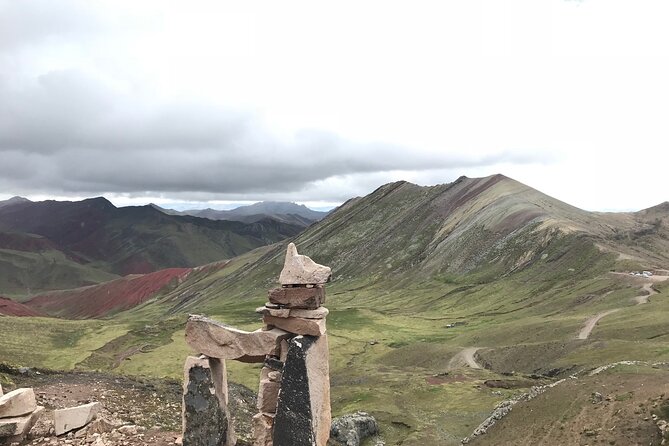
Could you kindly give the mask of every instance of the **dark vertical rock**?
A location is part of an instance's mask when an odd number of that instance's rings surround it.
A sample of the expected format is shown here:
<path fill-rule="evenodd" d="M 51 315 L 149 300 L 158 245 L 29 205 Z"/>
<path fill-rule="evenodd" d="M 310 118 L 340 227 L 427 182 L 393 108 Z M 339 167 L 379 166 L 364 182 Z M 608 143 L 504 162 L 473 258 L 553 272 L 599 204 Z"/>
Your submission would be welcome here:
<path fill-rule="evenodd" d="M 297 336 L 289 341 L 288 353 L 283 369 L 276 413 L 274 423 L 273 446 L 325 446 L 329 435 L 331 417 L 330 412 L 328 352 L 327 337 Z"/>
<path fill-rule="evenodd" d="M 213 371 L 209 366 L 208 360 L 204 359 L 189 357 L 186 363 L 185 371 L 186 379 L 183 398 L 183 446 L 221 446 L 228 445 L 228 418 L 225 399 L 221 392 L 222 388 L 215 375 L 220 372 L 221 365 L 217 363 Z"/>

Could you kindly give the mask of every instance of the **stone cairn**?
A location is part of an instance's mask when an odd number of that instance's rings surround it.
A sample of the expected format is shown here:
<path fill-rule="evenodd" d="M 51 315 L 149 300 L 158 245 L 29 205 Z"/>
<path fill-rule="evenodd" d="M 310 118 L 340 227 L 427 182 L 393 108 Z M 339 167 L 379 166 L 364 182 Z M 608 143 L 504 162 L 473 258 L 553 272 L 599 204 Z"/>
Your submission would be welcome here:
<path fill-rule="evenodd" d="M 263 363 L 260 375 L 257 405 L 259 412 L 253 418 L 254 446 L 326 446 L 329 437 L 331 421 L 328 346 L 326 331 L 326 317 L 329 311 L 321 305 L 325 302 L 324 284 L 330 280 L 331 268 L 314 263 L 309 257 L 298 254 L 294 244 L 290 242 L 279 281 L 282 287 L 268 291 L 269 302 L 255 311 L 263 316 L 264 327 L 252 332 L 245 332 L 202 316 L 190 315 L 186 327 L 186 342 L 202 356 L 190 357 L 186 360 L 183 405 L 183 446 L 234 445 L 236 441 L 233 424 L 229 412 L 225 360 L 235 360 L 251 363 Z"/>

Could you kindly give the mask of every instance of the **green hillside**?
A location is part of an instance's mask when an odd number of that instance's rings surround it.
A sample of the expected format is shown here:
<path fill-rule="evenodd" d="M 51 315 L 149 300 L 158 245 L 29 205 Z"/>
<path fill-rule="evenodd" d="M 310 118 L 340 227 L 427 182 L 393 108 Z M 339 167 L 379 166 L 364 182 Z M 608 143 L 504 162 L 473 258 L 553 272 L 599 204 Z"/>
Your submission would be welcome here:
<path fill-rule="evenodd" d="M 425 188 L 403 182 L 385 185 L 366 197 L 353 199 L 293 239 L 301 253 L 332 267 L 334 279 L 327 287 L 333 409 L 336 414 L 360 409 L 373 413 L 380 421 L 386 445 L 456 445 L 490 414 L 496 404 L 529 388 L 619 360 L 669 362 L 669 332 L 665 326 L 669 311 L 669 282 L 629 274 L 629 270 L 667 270 L 669 251 L 664 250 L 669 222 L 669 213 L 662 207 L 638 213 L 606 214 L 584 212 L 512 180 L 499 175 L 480 179 L 461 178 L 454 183 Z M 230 261 L 225 268 L 199 268 L 173 290 L 103 323 L 108 333 L 124 333 L 103 345 L 73 342 L 71 356 L 77 358 L 77 367 L 112 369 L 122 373 L 180 377 L 182 361 L 189 352 L 182 335 L 186 313 L 203 313 L 244 329 L 258 328 L 261 324 L 253 309 L 265 301 L 267 289 L 276 286 L 286 242 L 253 250 Z M 258 371 L 251 365 L 230 363 L 230 379 L 254 387 Z M 589 319 L 608 310 L 617 310 L 601 319 L 585 339 L 577 339 Z M 0 330 L 16 328 L 35 319 L 0 318 Z M 24 360 L 0 341 L 0 355 L 15 363 Z M 490 387 L 485 382 L 504 381 L 505 387 Z M 54 361 L 46 351 L 38 361 Z M 648 303 L 640 304 L 651 293 Z"/>

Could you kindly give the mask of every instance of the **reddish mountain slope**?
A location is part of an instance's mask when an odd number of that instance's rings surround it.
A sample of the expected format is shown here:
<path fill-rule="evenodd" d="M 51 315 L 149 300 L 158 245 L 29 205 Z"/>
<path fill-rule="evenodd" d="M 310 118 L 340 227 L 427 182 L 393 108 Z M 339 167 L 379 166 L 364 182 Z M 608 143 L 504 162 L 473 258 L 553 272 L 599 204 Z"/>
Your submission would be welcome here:
<path fill-rule="evenodd" d="M 70 290 L 49 292 L 35 297 L 25 303 L 29 308 L 49 315 L 77 319 L 101 317 L 111 313 L 128 309 L 140 304 L 154 296 L 167 287 L 177 285 L 193 270 L 189 268 L 171 268 L 144 275 L 127 276 L 113 281 L 97 285 Z"/>
<path fill-rule="evenodd" d="M 0 315 L 11 316 L 44 316 L 41 313 L 27 306 L 22 304 L 0 296 Z"/>

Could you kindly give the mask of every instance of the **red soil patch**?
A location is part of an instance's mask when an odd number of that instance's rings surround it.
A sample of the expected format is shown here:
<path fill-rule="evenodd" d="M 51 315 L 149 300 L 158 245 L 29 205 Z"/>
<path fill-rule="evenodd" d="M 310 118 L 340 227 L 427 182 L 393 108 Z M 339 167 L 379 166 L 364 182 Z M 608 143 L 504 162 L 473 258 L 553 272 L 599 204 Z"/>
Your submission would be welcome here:
<path fill-rule="evenodd" d="M 138 305 L 153 297 L 166 287 L 180 283 L 192 270 L 191 268 L 171 268 L 144 275 L 134 275 L 97 285 L 70 290 L 49 292 L 35 297 L 26 303 L 30 307 L 50 315 L 78 319 L 102 317 L 110 313 L 126 310 Z"/>
<path fill-rule="evenodd" d="M 25 305 L 0 296 L 0 315 L 13 316 L 44 316 L 41 313 Z"/>

